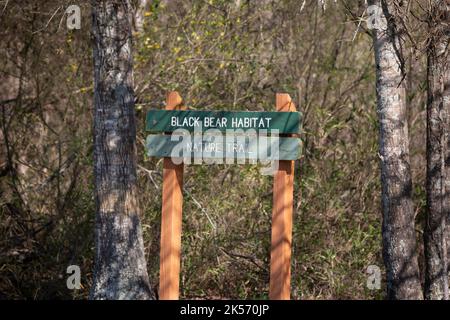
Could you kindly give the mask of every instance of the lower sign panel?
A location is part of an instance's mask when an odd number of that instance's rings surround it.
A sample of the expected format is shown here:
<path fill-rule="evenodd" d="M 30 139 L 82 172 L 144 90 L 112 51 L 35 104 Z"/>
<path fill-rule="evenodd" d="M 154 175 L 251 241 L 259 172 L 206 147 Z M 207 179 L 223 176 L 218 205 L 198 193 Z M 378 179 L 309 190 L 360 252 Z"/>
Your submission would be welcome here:
<path fill-rule="evenodd" d="M 146 151 L 148 156 L 153 157 L 163 157 L 193 159 L 219 159 L 232 160 L 237 159 L 242 160 L 261 161 L 284 160 L 295 160 L 299 158 L 301 153 L 300 138 L 286 137 L 260 136 L 240 135 L 173 135 L 148 135 L 146 142 Z"/>

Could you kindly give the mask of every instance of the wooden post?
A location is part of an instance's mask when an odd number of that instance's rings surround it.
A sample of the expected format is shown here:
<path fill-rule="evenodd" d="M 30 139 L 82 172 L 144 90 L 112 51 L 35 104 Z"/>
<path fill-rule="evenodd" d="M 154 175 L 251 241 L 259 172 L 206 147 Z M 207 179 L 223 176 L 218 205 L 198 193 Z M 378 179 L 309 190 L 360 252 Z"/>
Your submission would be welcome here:
<path fill-rule="evenodd" d="M 292 230 L 293 203 L 294 161 L 286 160 L 280 160 L 278 171 L 274 174 L 273 197 L 272 226 L 270 278 L 269 298 L 273 300 L 290 300 L 291 256 Z M 295 105 L 288 94 L 276 93 L 276 109 L 281 112 L 292 111 L 296 111 Z"/>
<path fill-rule="evenodd" d="M 183 199 L 182 191 L 183 185 L 183 164 L 175 165 L 170 158 L 163 158 L 163 184 L 161 234 L 160 261 L 160 274 L 159 299 L 164 300 L 177 300 L 179 297 L 179 282 L 181 250 L 182 203 Z M 178 93 L 174 91 L 169 93 L 166 100 L 166 110 L 185 109 L 182 105 L 182 99 Z"/>

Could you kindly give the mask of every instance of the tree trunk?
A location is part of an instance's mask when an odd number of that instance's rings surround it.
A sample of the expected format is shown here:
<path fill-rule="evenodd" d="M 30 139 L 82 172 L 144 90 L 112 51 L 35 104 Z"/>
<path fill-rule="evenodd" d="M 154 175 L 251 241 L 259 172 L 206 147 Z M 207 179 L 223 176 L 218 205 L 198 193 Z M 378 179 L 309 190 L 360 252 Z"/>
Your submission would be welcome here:
<path fill-rule="evenodd" d="M 443 97 L 442 97 L 444 109 L 446 110 L 447 114 L 446 134 L 447 140 L 447 145 L 445 165 L 446 171 L 446 181 L 445 185 L 446 191 L 446 204 L 447 208 L 446 229 L 447 262 L 447 275 L 450 276 L 450 264 L 448 260 L 450 256 L 450 55 L 449 51 L 450 43 L 450 0 L 447 0 L 445 10 L 445 24 L 442 25 L 446 27 L 445 28 L 443 34 L 443 39 L 447 39 L 445 48 L 446 58 L 445 73 L 443 93 Z"/>
<path fill-rule="evenodd" d="M 378 6 L 382 9 L 375 19 L 379 19 L 373 32 L 373 39 L 375 56 L 377 80 L 376 84 L 377 94 L 377 111 L 379 116 L 380 130 L 380 145 L 383 222 L 382 226 L 383 246 L 383 254 L 387 275 L 387 295 L 389 299 L 419 299 L 423 298 L 420 281 L 416 245 L 415 218 L 411 200 L 412 186 L 410 166 L 408 129 L 403 72 L 402 42 L 392 12 L 394 0 L 371 0 L 369 4 Z"/>
<path fill-rule="evenodd" d="M 131 41 L 130 6 L 128 1 L 122 0 L 110 1 L 93 1 L 94 71 L 95 76 L 94 117 L 94 164 L 96 211 L 95 242 L 96 240 L 94 279 L 91 294 L 92 299 L 152 299 L 147 271 L 138 209 L 136 182 L 136 135 L 134 107 Z"/>
<path fill-rule="evenodd" d="M 429 31 L 428 64 L 427 68 L 428 76 L 427 128 L 427 216 L 424 233 L 425 267 L 425 295 L 427 299 L 447 300 L 449 296 L 446 233 L 446 222 L 449 211 L 449 196 L 446 184 L 448 178 L 446 172 L 445 158 L 448 154 L 448 132 L 449 92 L 450 80 L 448 47 L 450 34 L 449 29 L 450 18 L 449 9 L 443 0 L 437 0 L 433 2 L 429 18 Z"/>
<path fill-rule="evenodd" d="M 147 9 L 148 5 L 148 0 L 138 0 L 136 4 L 136 6 L 133 11 L 133 24 L 134 30 L 140 33 L 142 33 L 144 29 L 144 25 L 145 13 Z"/>

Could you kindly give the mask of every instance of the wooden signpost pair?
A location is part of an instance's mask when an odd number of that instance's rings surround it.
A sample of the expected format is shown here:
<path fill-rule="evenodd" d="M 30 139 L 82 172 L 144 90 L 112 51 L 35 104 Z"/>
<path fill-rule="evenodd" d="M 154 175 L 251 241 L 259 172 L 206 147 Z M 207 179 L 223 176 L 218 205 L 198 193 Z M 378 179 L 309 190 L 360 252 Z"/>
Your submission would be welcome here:
<path fill-rule="evenodd" d="M 301 119 L 289 95 L 278 93 L 276 97 L 276 112 L 231 112 L 187 111 L 178 92 L 170 92 L 167 97 L 165 110 L 152 110 L 147 113 L 146 130 L 152 133 L 161 132 L 167 134 L 181 128 L 191 132 L 201 123 L 204 130 L 213 128 L 223 132 L 227 129 L 235 129 L 276 130 L 283 135 L 280 139 L 280 145 L 284 146 L 277 155 L 278 159 L 278 168 L 274 175 L 273 190 L 273 199 L 269 298 L 275 300 L 290 300 L 291 253 L 292 233 L 294 167 L 294 161 L 300 156 L 300 140 L 291 136 L 299 133 Z M 160 268 L 159 298 L 163 300 L 176 300 L 179 296 L 179 278 L 180 274 L 183 186 L 183 174 L 184 164 L 175 164 L 169 156 L 174 145 L 167 135 L 150 135 L 147 139 L 147 155 L 163 157 L 163 172 Z M 234 149 L 234 157 L 239 156 L 239 150 Z M 196 157 L 198 152 L 192 152 L 191 156 Z"/>

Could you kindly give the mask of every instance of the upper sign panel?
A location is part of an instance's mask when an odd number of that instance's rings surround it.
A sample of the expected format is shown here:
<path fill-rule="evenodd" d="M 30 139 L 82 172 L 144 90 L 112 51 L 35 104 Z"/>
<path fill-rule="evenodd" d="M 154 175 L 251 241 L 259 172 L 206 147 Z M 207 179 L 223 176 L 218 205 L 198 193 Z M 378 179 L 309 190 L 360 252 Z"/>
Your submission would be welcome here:
<path fill-rule="evenodd" d="M 185 129 L 191 132 L 199 130 L 203 131 L 211 129 L 217 129 L 224 132 L 227 130 L 235 130 L 240 129 L 245 131 L 250 129 L 254 129 L 258 132 L 262 130 L 277 130 L 281 134 L 292 134 L 299 133 L 300 127 L 301 113 L 297 112 L 259 112 L 241 111 L 237 112 L 225 111 L 204 111 L 182 110 L 151 110 L 147 112 L 146 125 L 146 131 L 153 132 L 172 132 L 178 129 Z"/>

